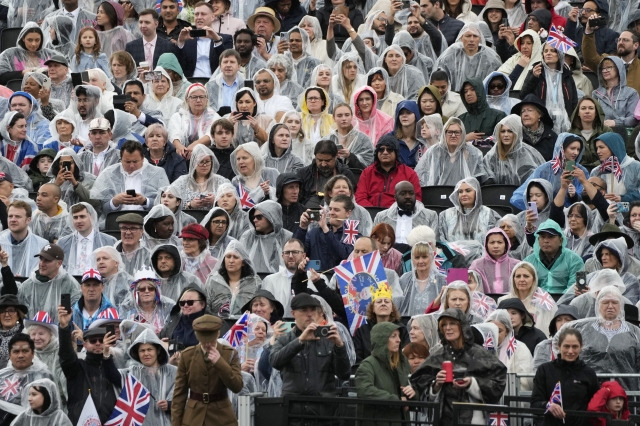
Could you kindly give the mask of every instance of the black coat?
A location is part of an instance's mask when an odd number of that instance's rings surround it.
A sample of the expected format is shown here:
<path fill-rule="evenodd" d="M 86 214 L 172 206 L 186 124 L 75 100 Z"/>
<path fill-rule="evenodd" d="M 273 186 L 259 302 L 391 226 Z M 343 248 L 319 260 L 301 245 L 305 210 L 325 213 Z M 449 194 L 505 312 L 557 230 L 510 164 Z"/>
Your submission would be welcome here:
<path fill-rule="evenodd" d="M 163 158 L 156 164 L 151 159 L 149 150 L 146 144 L 142 144 L 145 149 L 144 156 L 150 163 L 155 165 L 164 169 L 168 178 L 170 183 L 172 183 L 179 177 L 188 173 L 188 168 L 185 160 L 182 156 L 178 155 L 172 143 L 168 141 L 165 145 L 165 152 Z"/>
<path fill-rule="evenodd" d="M 333 4 L 329 1 L 325 1 L 324 7 L 313 12 L 309 12 L 309 15 L 314 16 L 318 19 L 323 32 L 322 38 L 326 39 L 330 16 L 333 11 Z M 355 7 L 356 6 L 349 1 L 345 2 L 349 9 L 348 17 L 353 28 L 357 30 L 360 25 L 364 23 L 364 18 L 361 11 Z M 350 37 L 346 29 L 339 25 L 334 25 L 334 38 L 336 43 L 341 47 L 344 42 Z"/>
<path fill-rule="evenodd" d="M 527 346 L 533 356 L 535 349 L 536 345 L 546 339 L 546 337 L 542 331 L 537 328 L 523 325 L 519 329 L 517 334 L 515 335 L 516 339 L 522 342 Z"/>
<path fill-rule="evenodd" d="M 572 72 L 567 65 L 563 65 L 562 70 L 562 91 L 565 109 L 568 117 L 571 117 L 578 103 L 578 94 L 576 85 L 573 79 Z M 528 74 L 521 88 L 520 98 L 524 98 L 527 94 L 532 93 L 546 105 L 547 93 L 547 86 L 545 76 L 545 68 L 543 65 L 541 76 L 535 77 L 532 69 Z"/>
<path fill-rule="evenodd" d="M 314 159 L 311 164 L 297 171 L 298 176 L 302 181 L 301 190 L 299 198 L 300 202 L 310 208 L 317 208 L 324 199 L 317 196 L 317 192 L 324 192 L 324 187 L 327 181 L 336 174 L 341 174 L 346 176 L 352 183 L 354 187 L 354 194 L 357 182 L 355 177 L 347 165 L 337 162 L 334 174 L 330 176 L 320 176 Z"/>
<path fill-rule="evenodd" d="M 523 141 L 537 150 L 542 156 L 546 161 L 551 161 L 553 155 L 553 151 L 555 144 L 558 135 L 550 127 L 545 124 L 545 128 L 543 134 L 536 144 L 533 144 L 530 139 L 524 131 L 523 134 Z"/>
<path fill-rule="evenodd" d="M 231 167 L 230 156 L 234 149 L 233 147 L 225 148 L 217 148 L 213 146 L 211 148 L 219 164 L 219 168 L 217 174 L 231 180 L 235 177 L 235 174 Z"/>
<path fill-rule="evenodd" d="M 545 408 L 556 385 L 560 381 L 561 387 L 563 407 L 564 411 L 571 410 L 586 411 L 589 401 L 599 388 L 596 373 L 580 359 L 574 362 L 568 362 L 559 358 L 543 364 L 537 369 L 534 380 L 534 385 L 531 397 L 531 408 Z M 544 418 L 544 425 L 561 425 L 568 426 L 589 424 L 584 418 L 579 420 L 567 417 L 564 423 L 547 412 Z"/>

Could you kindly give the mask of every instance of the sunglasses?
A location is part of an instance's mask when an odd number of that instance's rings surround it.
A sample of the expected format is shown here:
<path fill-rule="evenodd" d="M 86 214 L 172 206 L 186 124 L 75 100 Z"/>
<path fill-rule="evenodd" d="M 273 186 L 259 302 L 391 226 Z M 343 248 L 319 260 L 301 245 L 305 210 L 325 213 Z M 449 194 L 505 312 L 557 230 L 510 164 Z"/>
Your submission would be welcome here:
<path fill-rule="evenodd" d="M 264 215 L 259 214 L 255 214 L 254 216 L 254 220 L 260 221 L 264 219 Z"/>
<path fill-rule="evenodd" d="M 89 344 L 94 344 L 103 343 L 103 339 L 102 338 L 94 337 L 96 338 L 91 338 L 87 339 L 87 342 L 91 343 Z"/>
<path fill-rule="evenodd" d="M 384 146 L 379 148 L 378 147 L 378 152 L 385 152 L 392 153 L 396 151 L 393 148 Z"/>
<path fill-rule="evenodd" d="M 197 300 L 185 300 L 179 301 L 179 305 L 180 307 L 184 307 L 186 305 L 190 307 L 194 305 L 195 302 L 199 302 L 203 301 L 199 299 Z"/>
<path fill-rule="evenodd" d="M 138 293 L 153 292 L 155 291 L 155 288 L 153 287 L 146 287 L 142 288 L 138 288 L 137 291 Z"/>

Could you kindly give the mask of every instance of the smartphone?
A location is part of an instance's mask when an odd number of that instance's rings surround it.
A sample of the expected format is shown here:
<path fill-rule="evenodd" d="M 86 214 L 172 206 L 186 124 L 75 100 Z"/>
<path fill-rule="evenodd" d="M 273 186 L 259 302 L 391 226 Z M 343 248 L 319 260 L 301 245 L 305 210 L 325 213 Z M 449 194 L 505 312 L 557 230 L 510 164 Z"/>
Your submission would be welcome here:
<path fill-rule="evenodd" d="M 468 268 L 448 268 L 447 275 L 446 279 L 447 285 L 453 282 L 459 280 L 468 283 Z"/>
<path fill-rule="evenodd" d="M 71 294 L 69 293 L 64 293 L 62 294 L 61 295 L 61 300 L 60 304 L 66 309 L 67 313 L 71 313 L 72 312 L 71 305 Z"/>
<path fill-rule="evenodd" d="M 606 18 L 602 17 L 597 18 L 589 19 L 588 23 L 589 27 L 593 28 L 597 27 L 601 28 L 606 26 Z"/>
<path fill-rule="evenodd" d="M 349 7 L 343 4 L 334 8 L 334 12 L 337 14 L 342 14 L 346 16 L 350 15 L 349 14 Z"/>
<path fill-rule="evenodd" d="M 202 29 L 193 29 L 195 30 L 190 30 L 189 33 L 190 37 L 194 38 L 199 37 L 205 37 L 206 35 L 206 30 Z"/>
<path fill-rule="evenodd" d="M 75 73 L 71 73 L 71 76 L 73 87 L 84 84 L 84 82 L 89 82 L 89 76 L 87 71 L 83 71 L 85 72 Z"/>
<path fill-rule="evenodd" d="M 199 199 L 203 199 L 207 197 L 206 196 L 205 194 L 199 194 Z"/>
<path fill-rule="evenodd" d="M 538 215 L 538 210 L 536 202 L 528 202 L 528 210 L 532 211 L 534 213 L 537 218 Z"/>
<path fill-rule="evenodd" d="M 115 335 L 115 325 L 113 324 L 109 324 L 105 326 L 106 330 L 107 333 L 111 333 L 111 335 Z"/>
<path fill-rule="evenodd" d="M 628 213 L 629 211 L 629 202 L 618 202 L 617 205 L 617 212 L 620 213 Z"/>
<path fill-rule="evenodd" d="M 134 197 L 136 196 L 136 191 L 133 189 L 127 189 L 126 192 L 127 195 Z"/>
<path fill-rule="evenodd" d="M 504 25 L 505 27 L 509 27 L 509 23 L 508 18 L 503 18 L 501 21 L 501 25 Z"/>
<path fill-rule="evenodd" d="M 285 333 L 286 333 L 292 330 L 295 325 L 295 322 L 285 322 L 280 325 L 280 330 Z"/>
<path fill-rule="evenodd" d="M 50 90 L 51 86 L 51 82 L 50 78 L 46 77 L 43 81 L 42 88 L 45 90 Z"/>
<path fill-rule="evenodd" d="M 578 290 L 582 291 L 587 289 L 586 276 L 586 271 L 580 271 L 576 272 L 576 286 Z"/>
<path fill-rule="evenodd" d="M 342 150 L 343 149 L 343 145 L 339 144 L 336 145 L 336 146 L 338 150 Z"/>
<path fill-rule="evenodd" d="M 288 42 L 289 40 L 289 36 L 287 32 L 281 32 L 280 35 L 280 41 L 283 41 Z"/>
<path fill-rule="evenodd" d="M 254 81 L 249 79 L 248 80 L 244 80 L 244 87 L 252 89 L 254 89 Z"/>
<path fill-rule="evenodd" d="M 69 172 L 71 167 L 71 161 L 63 161 L 62 163 L 62 167 L 66 170 L 65 171 Z"/>
<path fill-rule="evenodd" d="M 125 103 L 128 102 L 132 102 L 133 100 L 130 95 L 114 95 L 113 98 L 113 102 L 114 108 L 124 111 L 125 111 Z"/>
<path fill-rule="evenodd" d="M 312 269 L 316 271 L 320 271 L 321 266 L 320 264 L 320 260 L 309 260 L 309 261 L 306 266 L 306 270 L 310 270 Z"/>
<path fill-rule="evenodd" d="M 313 221 L 317 221 L 320 220 L 321 214 L 319 209 L 311 209 L 308 211 L 309 219 L 309 220 Z"/>
<path fill-rule="evenodd" d="M 160 71 L 149 71 L 151 72 L 146 72 L 144 75 L 144 80 L 147 81 L 160 81 L 162 78 L 162 72 Z"/>
<path fill-rule="evenodd" d="M 409 9 L 410 7 L 410 0 L 402 0 L 403 8 L 404 9 Z"/>
<path fill-rule="evenodd" d="M 250 117 L 250 112 L 241 112 L 240 115 L 240 120 L 248 120 L 249 115 Z"/>
<path fill-rule="evenodd" d="M 565 164 L 565 171 L 572 172 L 575 168 L 575 164 L 576 164 L 575 160 L 567 160 Z"/>

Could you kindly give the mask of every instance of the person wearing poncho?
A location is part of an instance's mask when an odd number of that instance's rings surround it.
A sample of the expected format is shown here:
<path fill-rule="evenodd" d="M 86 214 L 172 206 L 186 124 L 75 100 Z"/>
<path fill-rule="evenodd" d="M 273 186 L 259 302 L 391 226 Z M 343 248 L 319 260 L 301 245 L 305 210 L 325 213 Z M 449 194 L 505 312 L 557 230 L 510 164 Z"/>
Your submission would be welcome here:
<path fill-rule="evenodd" d="M 135 273 L 134 280 L 130 285 L 130 292 L 127 298 L 121 305 L 120 310 L 122 317 L 142 323 L 147 323 L 153 326 L 155 333 L 159 333 L 162 329 L 168 319 L 170 311 L 176 302 L 172 299 L 161 295 L 160 288 L 161 282 L 152 268 L 144 267 Z"/>

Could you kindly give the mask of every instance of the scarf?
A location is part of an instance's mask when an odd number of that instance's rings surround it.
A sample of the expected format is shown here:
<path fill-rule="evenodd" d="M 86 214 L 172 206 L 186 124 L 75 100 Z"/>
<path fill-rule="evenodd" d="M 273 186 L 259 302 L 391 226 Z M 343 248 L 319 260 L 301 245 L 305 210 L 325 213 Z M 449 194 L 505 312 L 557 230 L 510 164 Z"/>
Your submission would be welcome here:
<path fill-rule="evenodd" d="M 528 128 L 524 126 L 522 127 L 524 135 L 526 135 L 529 139 L 533 145 L 537 144 L 541 138 L 543 134 L 545 129 L 544 124 L 540 122 L 537 130 L 531 130 Z"/>

